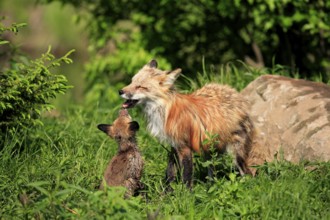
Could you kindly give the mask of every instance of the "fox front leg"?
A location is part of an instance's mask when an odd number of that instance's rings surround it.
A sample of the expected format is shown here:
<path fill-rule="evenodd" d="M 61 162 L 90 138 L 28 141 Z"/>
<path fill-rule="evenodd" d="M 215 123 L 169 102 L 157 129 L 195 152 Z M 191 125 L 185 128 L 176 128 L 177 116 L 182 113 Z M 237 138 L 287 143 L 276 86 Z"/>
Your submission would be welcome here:
<path fill-rule="evenodd" d="M 191 189 L 192 187 L 193 164 L 192 157 L 192 153 L 190 149 L 189 148 L 185 148 L 177 150 L 176 148 L 172 148 L 171 152 L 169 154 L 169 159 L 166 174 L 167 191 L 171 191 L 172 190 L 169 184 L 175 180 L 178 171 L 182 172 L 182 177 L 183 181 L 187 186 L 187 187 Z"/>
<path fill-rule="evenodd" d="M 168 154 L 168 161 L 165 178 L 166 187 L 166 191 L 171 191 L 173 190 L 170 185 L 171 182 L 175 181 L 178 169 L 179 166 L 180 168 L 179 160 L 178 156 L 177 151 L 173 146 Z"/>

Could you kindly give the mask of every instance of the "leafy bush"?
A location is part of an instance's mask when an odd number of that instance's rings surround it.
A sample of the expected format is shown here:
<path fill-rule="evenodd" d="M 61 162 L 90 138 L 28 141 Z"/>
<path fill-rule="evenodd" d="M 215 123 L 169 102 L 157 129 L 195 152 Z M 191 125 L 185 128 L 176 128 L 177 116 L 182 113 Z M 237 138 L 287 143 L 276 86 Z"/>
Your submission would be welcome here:
<path fill-rule="evenodd" d="M 63 62 L 68 64 L 73 61 L 68 57 L 73 51 L 68 52 L 67 54 L 60 58 L 55 58 L 51 53 L 51 48 L 49 47 L 45 54 L 35 60 L 30 60 L 19 52 L 17 48 L 8 41 L 4 40 L 4 32 L 7 31 L 17 33 L 20 27 L 24 26 L 26 24 L 14 24 L 10 27 L 5 27 L 0 23 L 0 44 L 5 53 L 0 54 L 2 59 L 7 61 L 2 66 L 0 70 L 0 115 L 1 119 L 0 124 L 0 128 L 2 132 L 11 130 L 18 127 L 35 125 L 42 122 L 38 119 L 43 111 L 52 109 L 54 107 L 50 104 L 50 100 L 54 98 L 59 94 L 64 94 L 67 89 L 71 87 L 67 85 L 67 79 L 62 75 L 57 75 L 52 73 L 51 70 L 56 67 L 60 66 Z"/>
<path fill-rule="evenodd" d="M 328 0 L 308 1 L 297 1 L 293 0 L 279 1 L 262 1 L 258 0 L 236 1 L 205 0 L 201 1 L 174 1 L 166 0 L 153 2 L 127 1 L 116 0 L 110 1 L 91 1 L 61 0 L 65 4 L 70 3 L 79 8 L 87 9 L 91 17 L 87 17 L 88 21 L 88 30 L 94 47 L 104 48 L 109 40 L 114 38 L 114 33 L 121 36 L 126 30 L 117 30 L 118 22 L 127 21 L 141 30 L 141 39 L 126 38 L 126 43 L 135 42 L 140 48 L 164 58 L 175 67 L 181 67 L 191 75 L 195 74 L 196 70 L 200 70 L 202 57 L 209 63 L 220 65 L 229 61 L 238 59 L 257 66 L 271 66 L 274 60 L 279 64 L 287 66 L 293 70 L 298 69 L 302 77 L 310 77 L 316 74 L 321 74 L 325 82 L 329 76 L 330 64 L 329 59 L 330 49 L 330 24 L 329 20 L 330 4 Z M 126 59 L 135 59 L 138 57 L 128 53 Z M 42 0 L 42 2 L 50 2 L 55 0 Z M 126 48 L 117 48 L 121 50 Z"/>

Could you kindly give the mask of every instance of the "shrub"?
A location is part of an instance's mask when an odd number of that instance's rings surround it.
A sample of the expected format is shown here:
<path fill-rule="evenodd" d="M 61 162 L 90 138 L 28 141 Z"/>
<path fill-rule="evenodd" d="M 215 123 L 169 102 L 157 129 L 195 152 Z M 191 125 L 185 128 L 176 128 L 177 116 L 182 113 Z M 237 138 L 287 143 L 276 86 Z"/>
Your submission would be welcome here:
<path fill-rule="evenodd" d="M 90 38 L 96 47 L 104 48 L 108 40 L 114 38 L 113 32 L 120 35 L 126 30 L 116 30 L 118 22 L 129 21 L 141 30 L 142 41 L 131 38 L 126 38 L 126 42 L 134 42 L 147 51 L 156 51 L 158 56 L 163 57 L 175 67 L 181 67 L 192 75 L 202 67 L 200 65 L 203 55 L 207 62 L 218 66 L 229 61 L 239 59 L 256 66 L 271 66 L 274 60 L 279 64 L 288 66 L 293 70 L 298 69 L 301 75 L 309 78 L 316 74 L 320 74 L 325 82 L 329 79 L 330 29 L 329 20 L 330 2 L 325 0 L 311 1 L 296 1 L 292 0 L 278 1 L 263 1 L 257 0 L 239 1 L 213 1 L 209 0 L 195 1 L 174 1 L 166 0 L 153 2 L 127 1 L 116 0 L 110 1 L 92 1 L 60 0 L 65 4 L 70 4 L 87 10 L 92 15 L 88 19 L 88 30 L 90 34 Z M 43 2 L 51 2 L 55 0 L 39 0 Z M 136 56 L 130 56 L 130 59 L 136 59 Z"/>
<path fill-rule="evenodd" d="M 0 115 L 1 119 L 0 124 L 0 128 L 3 134 L 16 128 L 30 126 L 43 123 L 38 119 L 43 111 L 52 109 L 54 107 L 50 104 L 50 100 L 60 94 L 64 94 L 67 89 L 71 87 L 67 85 L 67 80 L 65 76 L 53 74 L 51 71 L 56 67 L 60 66 L 63 62 L 68 64 L 73 61 L 68 57 L 73 51 L 69 52 L 61 58 L 55 58 L 51 53 L 51 47 L 38 59 L 32 60 L 22 54 L 17 47 L 7 40 L 5 40 L 4 33 L 7 32 L 16 34 L 21 27 L 25 26 L 25 24 L 12 24 L 11 27 L 5 27 L 0 22 L 0 49 L 3 51 L 0 55 L 1 60 L 4 62 L 0 69 Z"/>

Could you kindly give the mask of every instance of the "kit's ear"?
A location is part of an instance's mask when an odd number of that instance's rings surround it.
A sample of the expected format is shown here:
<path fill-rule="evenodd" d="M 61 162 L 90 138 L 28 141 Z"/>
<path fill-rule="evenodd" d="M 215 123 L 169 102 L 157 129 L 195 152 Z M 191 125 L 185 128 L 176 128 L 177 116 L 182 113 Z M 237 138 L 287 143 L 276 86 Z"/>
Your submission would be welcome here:
<path fill-rule="evenodd" d="M 147 65 L 151 68 L 157 68 L 158 64 L 156 60 L 154 59 L 152 59 Z"/>
<path fill-rule="evenodd" d="M 111 126 L 113 125 L 110 124 L 99 124 L 97 127 L 98 129 L 106 133 L 107 134 L 109 134 Z"/>
<path fill-rule="evenodd" d="M 179 68 L 176 69 L 171 71 L 169 71 L 166 73 L 166 77 L 164 83 L 165 84 L 171 86 L 173 85 L 175 81 L 179 76 L 182 70 Z"/>
<path fill-rule="evenodd" d="M 138 122 L 134 121 L 133 121 L 129 123 L 131 125 L 129 127 L 131 131 L 138 131 L 139 130 L 139 126 Z"/>

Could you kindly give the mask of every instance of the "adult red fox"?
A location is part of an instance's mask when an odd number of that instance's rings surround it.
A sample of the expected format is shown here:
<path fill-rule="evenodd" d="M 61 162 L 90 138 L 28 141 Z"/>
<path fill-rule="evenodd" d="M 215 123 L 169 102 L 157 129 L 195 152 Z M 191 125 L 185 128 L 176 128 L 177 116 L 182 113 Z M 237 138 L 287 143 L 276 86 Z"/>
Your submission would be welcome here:
<path fill-rule="evenodd" d="M 202 143 L 209 136 L 206 134 L 215 134 L 217 139 L 215 143 L 216 147 L 221 153 L 228 152 L 232 152 L 235 158 L 235 163 L 241 175 L 248 174 L 252 174 L 246 163 L 251 148 L 254 136 L 254 126 L 248 114 L 248 105 L 244 98 L 236 91 L 228 86 L 211 83 L 190 94 L 181 94 L 175 91 L 173 84 L 181 72 L 181 69 L 176 69 L 172 71 L 164 71 L 157 68 L 157 61 L 151 60 L 133 77 L 131 83 L 119 91 L 120 96 L 127 100 L 121 107 L 126 108 L 134 107 L 137 103 L 143 105 L 147 120 L 149 131 L 161 141 L 168 142 L 172 145 L 175 155 L 170 156 L 165 178 L 169 182 L 175 180 L 176 171 L 175 160 L 177 156 L 180 167 L 183 167 L 183 181 L 189 187 L 191 187 L 193 166 L 192 157 L 192 151 L 205 154 L 207 155 L 210 146 Z"/>

